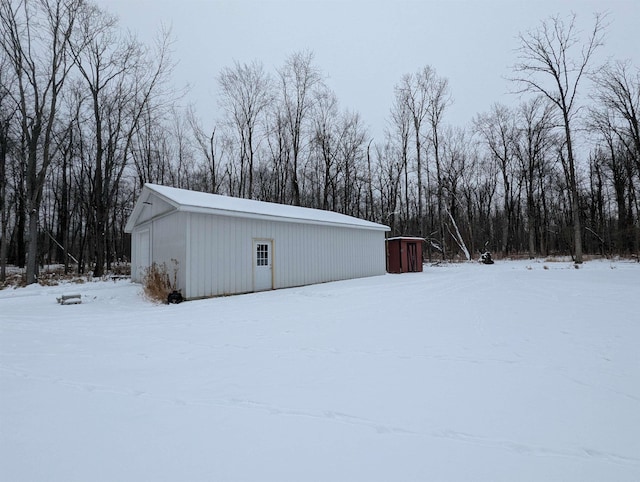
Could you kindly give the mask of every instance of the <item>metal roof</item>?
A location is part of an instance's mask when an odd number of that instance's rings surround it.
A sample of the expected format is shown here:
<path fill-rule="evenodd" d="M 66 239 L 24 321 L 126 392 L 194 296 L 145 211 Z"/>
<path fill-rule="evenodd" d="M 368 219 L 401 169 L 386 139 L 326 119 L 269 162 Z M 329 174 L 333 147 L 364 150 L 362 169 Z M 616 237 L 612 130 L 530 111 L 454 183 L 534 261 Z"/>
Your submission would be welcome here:
<path fill-rule="evenodd" d="M 343 214 L 329 211 L 246 199 L 169 187 L 148 183 L 145 184 L 124 230 L 130 233 L 135 226 L 138 218 L 151 196 L 155 195 L 171 205 L 177 211 L 192 212 L 260 219 L 268 219 L 289 222 L 298 222 L 325 225 L 334 225 L 366 229 L 389 231 L 390 227 Z"/>

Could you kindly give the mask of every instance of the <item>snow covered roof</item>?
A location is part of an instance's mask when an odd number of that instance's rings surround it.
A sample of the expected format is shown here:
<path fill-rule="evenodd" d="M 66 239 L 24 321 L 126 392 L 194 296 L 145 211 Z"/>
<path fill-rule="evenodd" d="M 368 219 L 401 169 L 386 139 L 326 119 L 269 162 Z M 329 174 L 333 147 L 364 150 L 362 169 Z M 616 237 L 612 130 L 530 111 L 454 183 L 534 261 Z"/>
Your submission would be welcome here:
<path fill-rule="evenodd" d="M 246 199 L 175 188 L 148 183 L 145 185 L 125 228 L 126 232 L 131 232 L 151 195 L 156 195 L 179 211 L 217 214 L 221 215 L 306 223 L 352 227 L 377 230 L 389 231 L 389 227 L 384 225 L 329 211 Z"/>
<path fill-rule="evenodd" d="M 418 237 L 398 236 L 399 237 L 394 237 L 386 239 L 386 241 L 401 240 L 413 241 L 411 240 L 419 241 L 426 241 L 425 238 Z"/>

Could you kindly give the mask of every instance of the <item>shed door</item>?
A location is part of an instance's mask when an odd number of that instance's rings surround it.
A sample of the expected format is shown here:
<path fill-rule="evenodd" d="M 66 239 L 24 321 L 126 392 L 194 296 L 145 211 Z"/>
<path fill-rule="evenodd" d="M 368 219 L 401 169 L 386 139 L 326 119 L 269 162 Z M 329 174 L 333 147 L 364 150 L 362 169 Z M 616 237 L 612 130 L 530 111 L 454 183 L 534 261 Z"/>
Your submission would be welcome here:
<path fill-rule="evenodd" d="M 140 282 L 146 274 L 146 271 L 151 264 L 150 241 L 150 231 L 147 229 L 137 233 L 136 254 L 136 264 L 137 278 Z"/>
<path fill-rule="evenodd" d="M 271 240 L 254 240 L 253 245 L 253 250 L 254 254 L 253 258 L 254 270 L 254 291 L 261 291 L 273 289 L 273 244 Z"/>
<path fill-rule="evenodd" d="M 407 270 L 409 272 L 417 272 L 418 270 L 417 247 L 417 243 L 413 242 L 414 243 L 407 243 L 407 265 L 408 263 Z"/>

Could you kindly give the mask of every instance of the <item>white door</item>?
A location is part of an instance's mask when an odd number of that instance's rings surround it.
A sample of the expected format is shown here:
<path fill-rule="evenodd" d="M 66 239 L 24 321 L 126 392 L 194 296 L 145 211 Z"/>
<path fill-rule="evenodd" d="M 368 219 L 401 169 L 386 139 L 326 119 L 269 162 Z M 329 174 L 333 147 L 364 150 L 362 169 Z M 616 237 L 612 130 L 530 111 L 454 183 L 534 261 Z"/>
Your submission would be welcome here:
<path fill-rule="evenodd" d="M 137 281 L 142 281 L 151 262 L 150 260 L 151 256 L 150 249 L 150 231 L 147 229 L 137 233 L 136 254 L 137 254 L 135 262 L 136 274 Z"/>
<path fill-rule="evenodd" d="M 271 240 L 254 240 L 253 245 L 254 287 L 254 291 L 261 291 L 273 289 L 273 244 Z"/>

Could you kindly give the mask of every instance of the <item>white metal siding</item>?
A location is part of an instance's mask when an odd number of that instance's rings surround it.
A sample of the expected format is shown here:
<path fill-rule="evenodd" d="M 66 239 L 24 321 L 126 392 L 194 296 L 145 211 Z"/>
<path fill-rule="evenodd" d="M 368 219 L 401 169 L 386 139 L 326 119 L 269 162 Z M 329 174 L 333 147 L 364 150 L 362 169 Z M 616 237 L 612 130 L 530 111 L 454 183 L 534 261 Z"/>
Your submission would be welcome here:
<path fill-rule="evenodd" d="M 131 277 L 134 282 L 142 282 L 145 270 L 151 262 L 151 225 L 146 225 L 148 226 L 139 227 L 134 230 L 131 237 L 132 241 L 131 264 Z"/>
<path fill-rule="evenodd" d="M 324 226 L 286 222 L 277 222 L 193 213 L 184 213 L 190 219 L 184 225 L 189 226 L 186 268 L 189 277 L 184 284 L 188 298 L 249 292 L 253 290 L 253 239 L 273 239 L 273 250 L 274 289 L 329 281 L 384 274 L 385 270 L 384 253 L 384 231 Z"/>
<path fill-rule="evenodd" d="M 186 259 L 186 217 L 185 213 L 175 212 L 167 216 L 162 217 L 153 221 L 152 244 L 152 261 L 161 266 L 165 264 L 172 283 L 175 264 L 173 260 L 177 260 L 177 280 L 178 288 L 184 291 L 185 287 Z"/>

